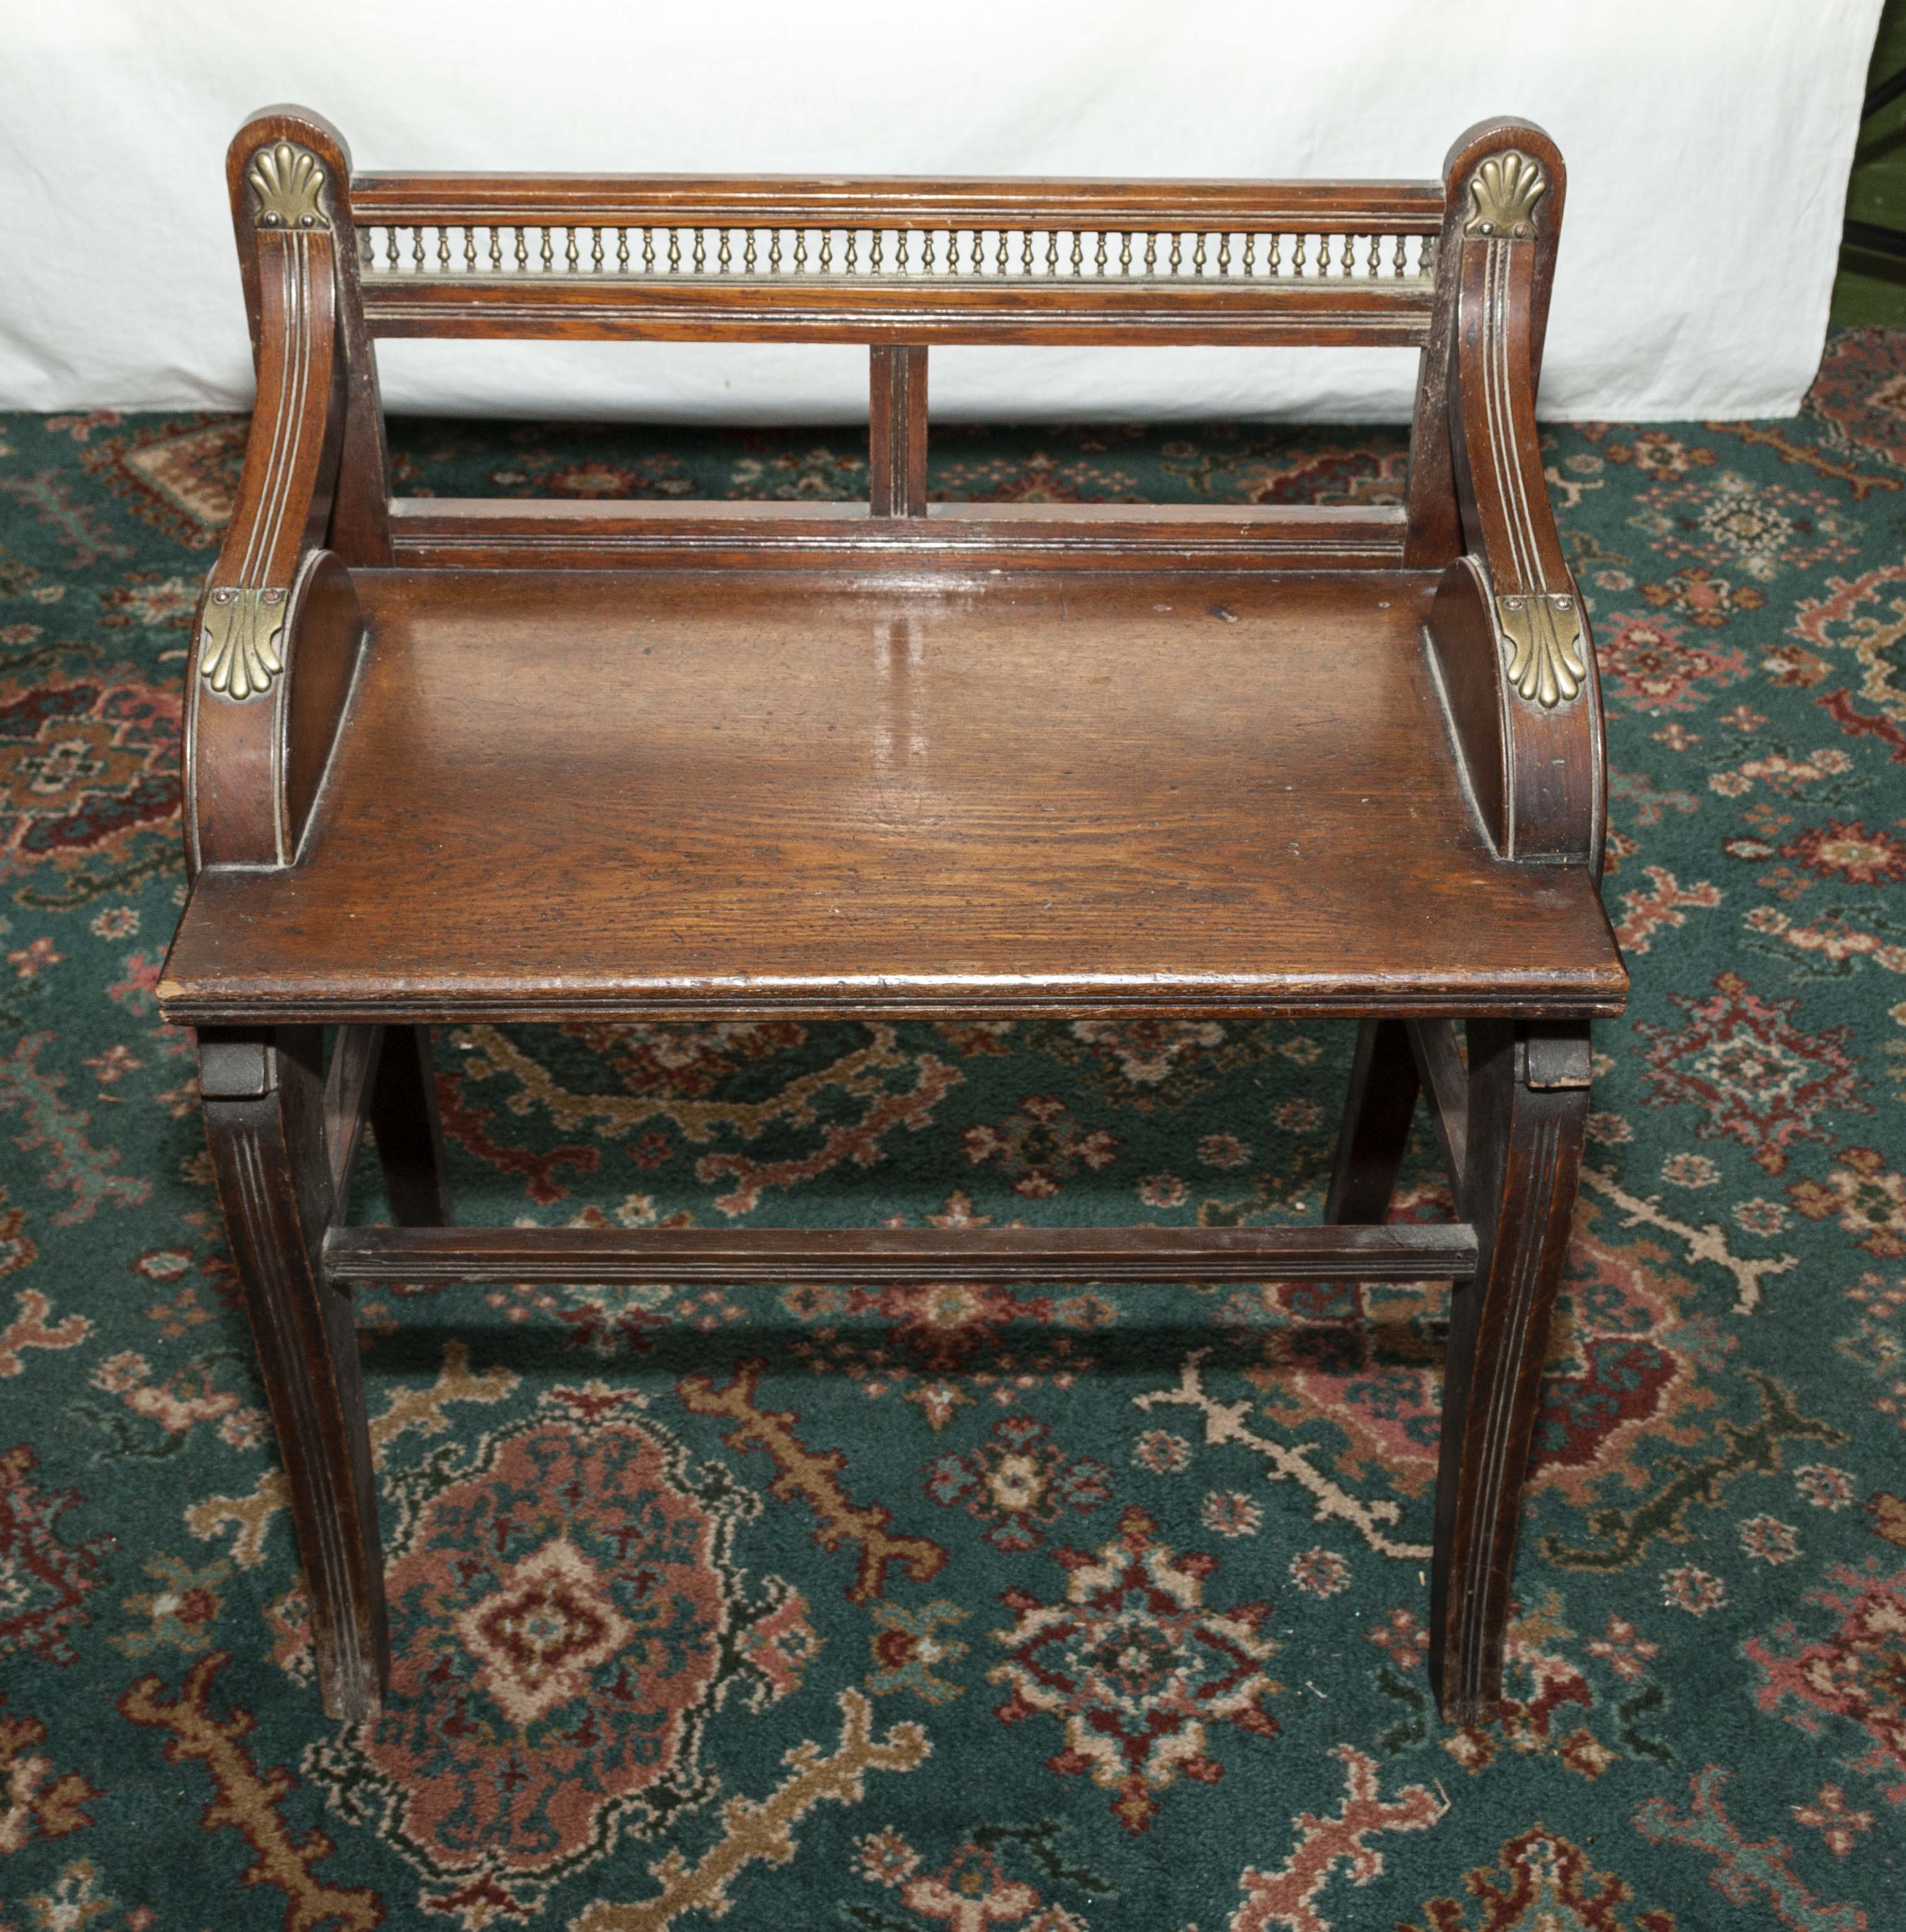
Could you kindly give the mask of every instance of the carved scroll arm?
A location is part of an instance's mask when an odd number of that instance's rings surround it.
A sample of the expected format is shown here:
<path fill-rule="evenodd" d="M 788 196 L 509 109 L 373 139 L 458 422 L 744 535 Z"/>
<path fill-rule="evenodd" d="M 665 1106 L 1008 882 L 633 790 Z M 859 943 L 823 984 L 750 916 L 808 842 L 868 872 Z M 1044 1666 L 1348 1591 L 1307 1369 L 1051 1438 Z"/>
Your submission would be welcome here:
<path fill-rule="evenodd" d="M 1508 647 L 1508 678 L 1520 698 L 1549 708 L 1575 698 L 1586 677 L 1580 601 L 1564 559 L 1544 479 L 1534 410 L 1535 381 L 1531 338 L 1537 224 L 1548 182 L 1541 166 L 1514 149 L 1489 157 L 1476 168 L 1469 184 L 1471 209 L 1464 226 L 1457 297 L 1457 380 L 1451 425 L 1468 549 L 1484 567 L 1495 600 L 1497 626 Z"/>
<path fill-rule="evenodd" d="M 287 601 L 328 468 L 335 467 L 337 412 L 332 406 L 337 335 L 332 236 L 319 202 L 326 176 L 309 153 L 282 142 L 260 150 L 249 173 L 257 205 L 257 242 L 261 326 L 258 393 L 236 509 L 209 580 L 197 670 L 212 690 L 240 700 L 266 692 L 284 668 L 281 640 Z"/>
<path fill-rule="evenodd" d="M 233 514 L 199 608 L 191 664 L 187 742 L 187 842 L 188 864 L 291 862 L 341 694 L 362 628 L 347 572 L 321 547 L 336 470 L 344 411 L 332 234 L 325 206 L 326 172 L 309 152 L 282 139 L 260 146 L 247 172 L 254 222 L 260 325 L 258 393 Z M 323 632 L 308 654 L 320 661 L 293 680 L 293 644 L 305 631 Z M 314 706 L 328 718 L 314 726 L 309 714 Z"/>
<path fill-rule="evenodd" d="M 1552 211 L 1551 184 L 1560 164 L 1544 136 L 1523 146 L 1502 146 L 1472 160 L 1457 260 L 1446 265 L 1457 278 L 1448 427 L 1466 552 L 1445 572 L 1430 620 L 1460 744 L 1481 813 L 1505 857 L 1601 864 L 1604 794 L 1600 704 L 1583 601 L 1565 560 L 1544 481 L 1535 411 L 1535 333 L 1541 227 Z"/>

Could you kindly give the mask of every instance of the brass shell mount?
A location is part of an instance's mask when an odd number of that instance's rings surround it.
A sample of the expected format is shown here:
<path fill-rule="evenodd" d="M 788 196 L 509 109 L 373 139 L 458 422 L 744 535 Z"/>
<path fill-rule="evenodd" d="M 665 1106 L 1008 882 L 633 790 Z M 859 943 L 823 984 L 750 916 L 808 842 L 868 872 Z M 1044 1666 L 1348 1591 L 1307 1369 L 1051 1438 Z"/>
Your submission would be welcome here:
<path fill-rule="evenodd" d="M 254 156 L 246 178 L 256 197 L 255 224 L 259 229 L 290 231 L 329 229 L 329 222 L 320 203 L 327 177 L 317 157 L 303 148 L 282 141 L 261 148 Z"/>
<path fill-rule="evenodd" d="M 1535 207 L 1549 184 L 1540 165 L 1517 150 L 1511 150 L 1488 157 L 1479 164 L 1469 181 L 1470 208 L 1463 231 L 1464 236 L 1511 241 L 1532 238 L 1536 231 Z"/>
<path fill-rule="evenodd" d="M 1498 631 L 1508 657 L 1507 674 L 1511 686 L 1523 700 L 1550 709 L 1575 698 L 1586 679 L 1582 620 L 1578 598 L 1571 593 L 1541 592 L 1499 594 L 1493 600 Z"/>
<path fill-rule="evenodd" d="M 281 587 L 245 588 L 215 586 L 209 592 L 203 608 L 200 674 L 213 691 L 239 700 L 266 692 L 284 668 L 281 641 L 287 613 L 287 592 Z"/>

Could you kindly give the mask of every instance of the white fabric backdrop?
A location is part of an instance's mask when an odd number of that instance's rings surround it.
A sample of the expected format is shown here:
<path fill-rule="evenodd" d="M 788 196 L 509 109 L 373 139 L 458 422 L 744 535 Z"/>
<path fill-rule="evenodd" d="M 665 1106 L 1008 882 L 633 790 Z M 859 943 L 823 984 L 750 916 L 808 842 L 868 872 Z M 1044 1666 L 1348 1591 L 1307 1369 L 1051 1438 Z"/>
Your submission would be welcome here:
<path fill-rule="evenodd" d="M 250 0 L 0 0 L 0 407 L 240 407 L 252 386 L 222 180 L 222 151 L 245 113 L 266 102 L 295 99 L 338 123 L 360 167 L 1430 177 L 1457 133 L 1488 113 L 1518 112 L 1547 127 L 1570 164 L 1569 194 L 1541 406 L 1551 417 L 1609 419 L 1791 414 L 1813 375 L 1822 341 L 1861 88 L 1880 0 L 980 0 L 916 8 L 845 0 L 718 0 L 694 7 L 623 0 L 320 0 L 305 7 Z M 380 352 L 393 408 L 785 422 L 844 420 L 866 412 L 865 356 L 849 348 L 398 344 Z M 1359 420 L 1406 415 L 1415 357 L 1395 351 L 937 351 L 931 381 L 936 416 L 1040 418 L 1218 415 Z"/>

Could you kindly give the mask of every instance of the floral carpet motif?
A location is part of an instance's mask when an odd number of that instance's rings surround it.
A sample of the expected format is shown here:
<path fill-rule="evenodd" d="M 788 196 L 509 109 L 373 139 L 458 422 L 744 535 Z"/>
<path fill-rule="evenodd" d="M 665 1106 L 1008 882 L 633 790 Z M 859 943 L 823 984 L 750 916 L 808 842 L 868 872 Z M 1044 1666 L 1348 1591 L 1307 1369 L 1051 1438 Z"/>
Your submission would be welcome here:
<path fill-rule="evenodd" d="M 740 1679 L 755 1709 L 797 1690 L 818 1642 L 800 1595 L 771 1578 L 750 1604 L 729 1552 L 735 1523 L 759 1514 L 759 1499 L 713 1464 L 691 1474 L 681 1445 L 633 1414 L 634 1391 L 620 1401 L 559 1394 L 542 1412 L 479 1444 L 466 1474 L 446 1456 L 405 1486 L 386 1566 L 393 1640 L 392 1699 L 381 1718 L 313 1754 L 313 1772 L 347 1816 L 380 1816 L 392 1842 L 433 1877 L 458 1880 L 426 1909 L 523 1909 L 558 1874 L 599 1858 L 624 1832 L 653 1838 L 678 1810 L 706 1801 L 713 1785 L 700 1759 L 704 1726 Z"/>
<path fill-rule="evenodd" d="M 158 1024 L 152 992 L 182 896 L 177 764 L 186 626 L 234 489 L 245 426 L 232 417 L 0 418 L 0 1932 L 694 1928 L 718 1922 L 893 1932 L 1705 1932 L 1713 1926 L 1886 1932 L 1906 1876 L 1906 333 L 1840 333 L 1795 422 L 1550 428 L 1543 450 L 1565 544 L 1592 610 L 1609 712 L 1609 912 L 1635 977 L 1630 1013 L 1599 1027 L 1586 1165 L 1538 1425 L 1500 1727 L 1445 1727 L 1430 1701 L 1425 1627 L 1445 1294 L 1438 1286 L 1278 1282 L 1202 1288 L 828 1286 L 362 1292 L 358 1304 L 392 1609 L 394 1695 L 374 1724 L 323 1720 L 288 1510 L 203 1146 L 188 1046 Z M 1313 1219 L 1322 1204 L 1351 1042 L 1343 1025 L 1121 1022 L 459 1029 L 437 1038 L 438 1083 L 461 1212 L 490 1225 L 1251 1226 Z M 1394 502 L 1404 475 L 1398 431 L 1124 425 L 935 432 L 932 489 L 944 498 L 1035 502 Z M 865 491 L 864 442 L 851 428 L 751 433 L 410 421 L 393 429 L 404 494 L 826 498 Z M 1420 1126 L 1395 1213 L 1433 1220 L 1450 1204 Z"/>

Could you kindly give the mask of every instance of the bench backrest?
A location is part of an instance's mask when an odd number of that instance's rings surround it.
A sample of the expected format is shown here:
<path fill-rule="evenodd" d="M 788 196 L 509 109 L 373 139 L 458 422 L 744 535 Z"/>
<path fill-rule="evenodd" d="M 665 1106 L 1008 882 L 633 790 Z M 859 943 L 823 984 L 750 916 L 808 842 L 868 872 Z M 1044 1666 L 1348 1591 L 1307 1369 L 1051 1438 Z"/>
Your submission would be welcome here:
<path fill-rule="evenodd" d="M 254 115 L 232 144 L 227 172 L 255 340 L 263 345 L 262 259 L 283 246 L 296 275 L 326 280 L 334 304 L 341 430 L 328 541 L 347 564 L 830 560 L 899 550 L 914 562 L 1164 563 L 1172 567 L 1440 567 L 1462 548 L 1463 482 L 1453 454 L 1448 404 L 1460 262 L 1494 240 L 1520 241 L 1512 386 L 1533 396 L 1565 184 L 1553 143 L 1527 122 L 1485 122 L 1458 141 L 1437 181 L 1321 182 L 355 173 L 341 136 L 308 110 L 279 107 Z M 864 510 L 803 504 L 520 505 L 390 502 L 373 346 L 377 336 L 863 343 L 870 350 L 869 500 Z M 1406 507 L 1205 506 L 1189 512 L 1113 506 L 931 505 L 926 500 L 926 372 L 935 344 L 1392 345 L 1421 351 Z"/>
<path fill-rule="evenodd" d="M 366 318 L 373 334 L 932 344 L 1353 342 L 1418 346 L 1427 339 L 1445 196 L 1441 182 L 1307 183 L 754 178 L 401 174 L 359 176 L 350 184 Z"/>

